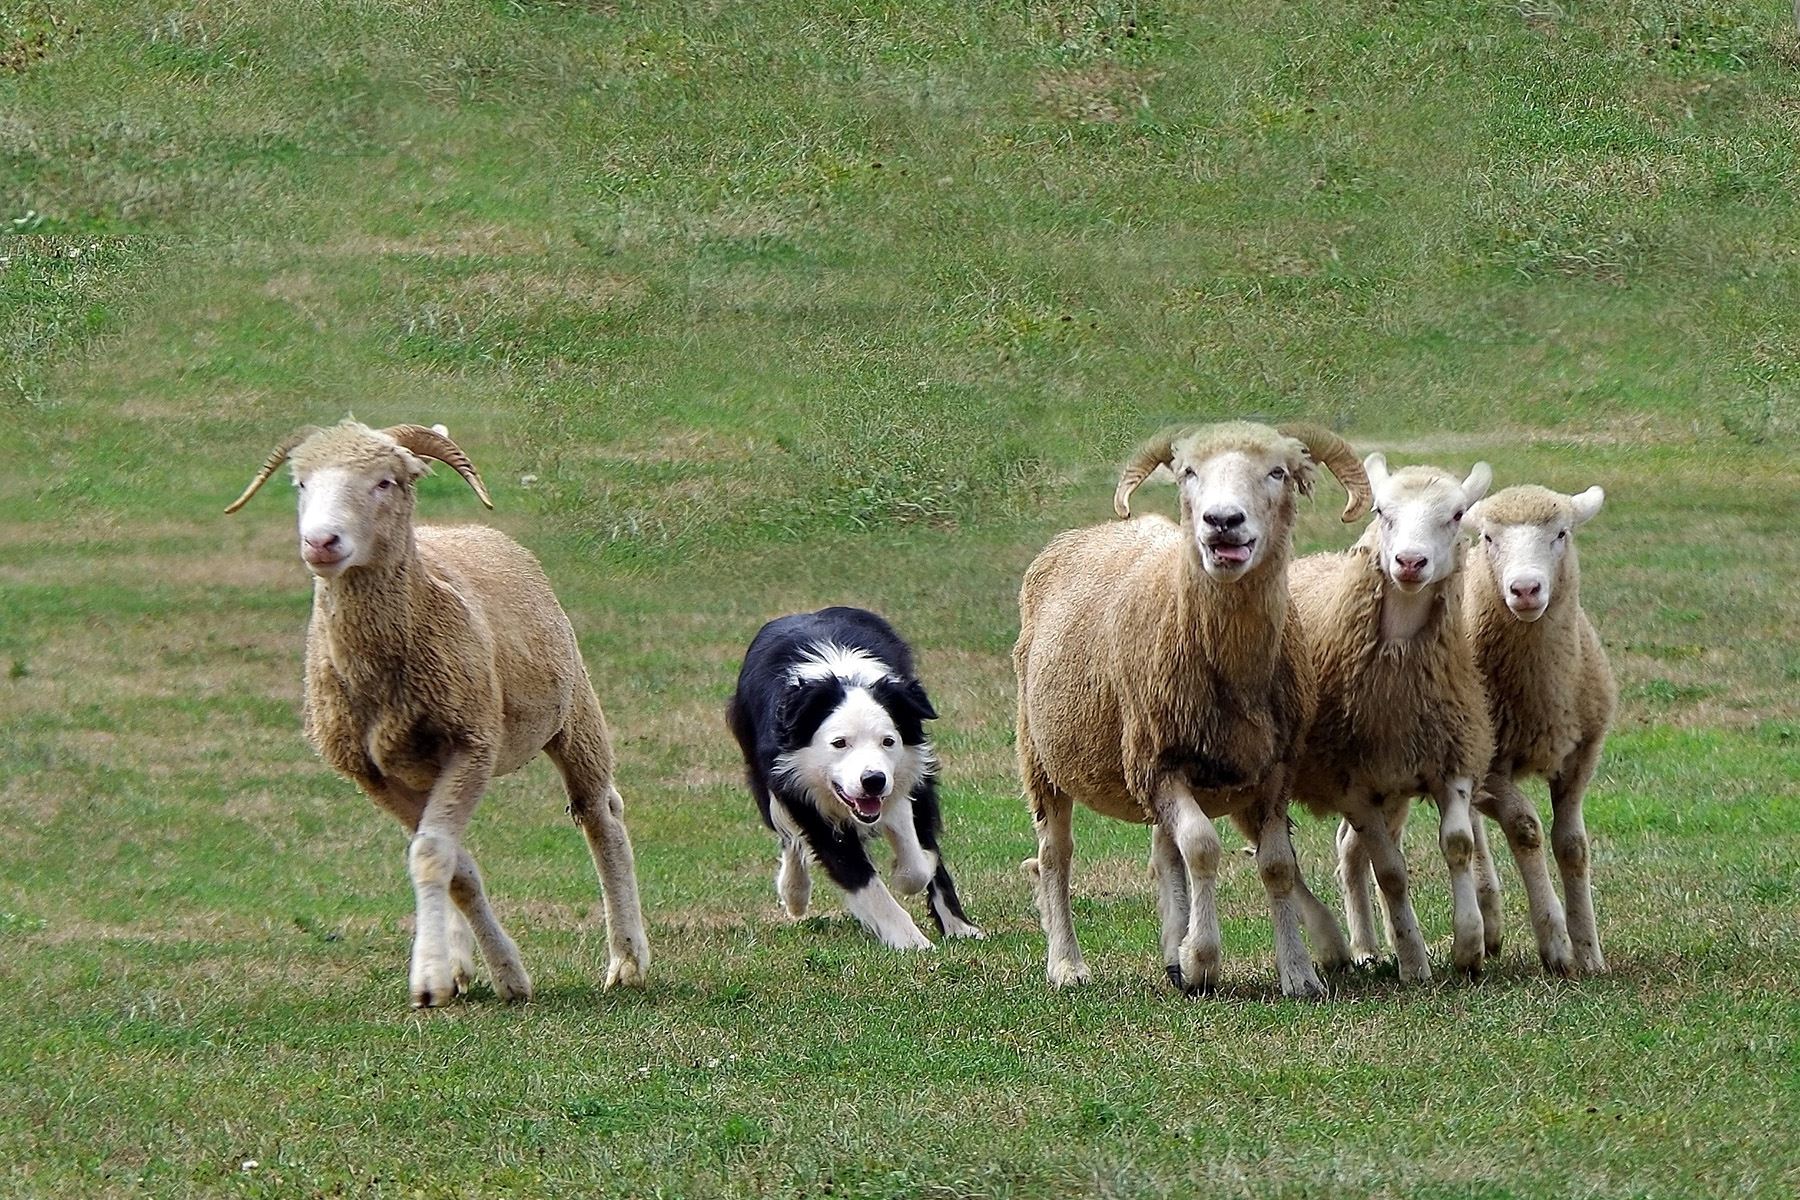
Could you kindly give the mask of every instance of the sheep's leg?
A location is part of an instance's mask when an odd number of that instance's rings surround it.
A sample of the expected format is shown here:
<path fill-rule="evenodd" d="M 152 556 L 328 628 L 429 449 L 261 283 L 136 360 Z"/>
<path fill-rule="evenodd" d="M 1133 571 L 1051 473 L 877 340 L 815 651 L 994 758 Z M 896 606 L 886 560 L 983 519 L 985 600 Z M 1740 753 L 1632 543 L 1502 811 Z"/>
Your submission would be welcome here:
<path fill-rule="evenodd" d="M 810 804 L 787 805 L 777 797 L 773 805 L 800 829 L 813 855 L 832 880 L 844 891 L 845 908 L 885 945 L 897 949 L 932 949 L 932 944 L 880 879 L 857 830 L 829 820 Z"/>
<path fill-rule="evenodd" d="M 450 895 L 456 906 L 451 913 L 452 966 L 456 969 L 456 928 L 461 926 L 461 936 L 478 944 L 489 971 L 496 994 L 501 1000 L 523 1002 L 532 998 L 533 984 L 522 963 L 517 946 L 500 924 L 491 908 L 475 861 L 465 848 L 459 848 L 456 867 L 450 883 Z"/>
<path fill-rule="evenodd" d="M 611 754 L 603 721 L 591 692 L 585 698 L 580 696 L 566 726 L 545 749 L 562 773 L 570 802 L 569 813 L 582 830 L 600 880 L 610 956 L 602 988 L 609 989 L 618 985 L 645 986 L 651 959 L 638 893 L 633 849 L 623 815 L 623 800 L 611 778 Z"/>
<path fill-rule="evenodd" d="M 1484 952 L 1488 959 L 1496 958 L 1502 949 L 1502 912 L 1500 898 L 1500 882 L 1486 833 L 1486 821 L 1479 808 L 1471 821 L 1474 844 L 1474 866 L 1478 902 L 1483 920 Z"/>
<path fill-rule="evenodd" d="M 1160 821 L 1152 825 L 1151 857 L 1157 880 L 1158 905 L 1161 922 L 1161 951 L 1167 977 L 1176 990 L 1185 990 L 1180 951 L 1188 931 L 1190 901 L 1185 862 L 1171 832 Z"/>
<path fill-rule="evenodd" d="M 1352 823 L 1347 818 L 1340 821 L 1336 837 L 1339 879 L 1350 936 L 1350 948 L 1353 959 L 1360 964 L 1372 963 L 1380 958 L 1380 948 L 1375 930 L 1375 918 L 1370 889 L 1371 866 L 1367 849 Z"/>
<path fill-rule="evenodd" d="M 1312 948 L 1313 957 L 1319 968 L 1328 972 L 1341 971 L 1351 963 L 1352 958 L 1342 930 L 1329 908 L 1320 901 L 1307 884 L 1303 872 L 1295 871 L 1294 894 L 1299 907 L 1301 920 Z M 1233 822 L 1248 840 L 1246 851 L 1254 856 L 1260 844 L 1260 830 L 1254 813 L 1240 813 L 1233 816 Z"/>
<path fill-rule="evenodd" d="M 1508 775 L 1495 774 L 1489 778 L 1487 790 L 1495 817 L 1503 829 L 1525 889 L 1540 958 L 1546 971 L 1564 977 L 1573 973 L 1574 961 L 1564 910 L 1551 882 L 1543 850 L 1543 825 L 1533 805 Z"/>
<path fill-rule="evenodd" d="M 985 933 L 970 921 L 964 911 L 955 883 L 944 862 L 938 840 L 943 825 L 934 779 L 929 779 L 914 792 L 913 805 L 917 838 L 920 847 L 935 865 L 927 889 L 927 906 L 941 935 L 952 938 L 984 939 Z"/>
<path fill-rule="evenodd" d="M 449 1002 L 457 993 L 449 936 L 451 888 L 462 854 L 461 837 L 491 777 L 491 755 L 485 750 L 464 748 L 454 751 L 432 787 L 408 850 L 408 869 L 415 890 L 416 926 L 409 978 L 413 1006 L 432 1007 Z"/>
<path fill-rule="evenodd" d="M 1412 797 L 1391 797 L 1383 806 L 1389 838 L 1403 859 L 1404 853 L 1404 835 L 1412 804 Z M 1387 944 L 1398 949 L 1400 939 L 1396 936 L 1393 914 L 1389 907 L 1386 894 L 1381 894 L 1381 917 L 1384 934 Z"/>
<path fill-rule="evenodd" d="M 1281 990 L 1284 996 L 1316 999 L 1325 995 L 1325 989 L 1316 973 L 1301 936 L 1301 904 L 1295 892 L 1300 873 L 1290 836 L 1285 778 L 1273 780 L 1269 793 L 1260 805 L 1260 826 L 1256 842 L 1257 870 L 1270 900 L 1276 962 Z"/>
<path fill-rule="evenodd" d="M 1473 865 L 1475 843 L 1471 817 L 1472 778 L 1462 777 L 1439 783 L 1433 792 L 1439 809 L 1439 845 L 1451 879 L 1453 912 L 1453 935 L 1452 958 L 1456 968 L 1471 975 L 1482 969 L 1484 950 L 1484 923 L 1479 904 Z"/>
<path fill-rule="evenodd" d="M 1212 992 L 1217 986 L 1221 962 L 1221 939 L 1217 909 L 1216 886 L 1221 844 L 1214 826 L 1186 785 L 1170 782 L 1165 784 L 1156 802 L 1159 825 L 1164 826 L 1184 863 L 1189 904 L 1186 935 L 1180 946 L 1177 960 L 1183 988 L 1189 995 Z"/>
<path fill-rule="evenodd" d="M 1583 798 L 1598 761 L 1601 745 L 1599 738 L 1582 742 L 1559 774 L 1549 780 L 1552 805 L 1552 846 L 1562 880 L 1568 931 L 1577 968 L 1588 975 L 1604 972 L 1606 968 L 1599 941 L 1591 891 L 1589 841 L 1583 817 Z"/>
<path fill-rule="evenodd" d="M 1397 955 L 1401 980 L 1407 982 L 1423 982 L 1430 979 L 1429 957 L 1410 901 L 1405 863 L 1389 827 L 1387 814 L 1370 804 L 1365 795 L 1347 800 L 1345 815 L 1354 827 L 1371 860 L 1377 884 L 1382 892 Z"/>
<path fill-rule="evenodd" d="M 465 993 L 473 980 L 475 972 L 475 939 L 468 920 L 458 907 L 452 907 L 449 916 L 448 951 L 451 962 L 454 982 L 458 996 Z M 457 899 L 453 881 L 452 890 L 452 900 Z"/>
<path fill-rule="evenodd" d="M 1091 981 L 1091 974 L 1085 962 L 1074 931 L 1070 903 L 1071 870 L 1073 849 L 1072 822 L 1073 800 L 1044 781 L 1037 787 L 1028 779 L 1035 827 L 1038 835 L 1038 855 L 1035 861 L 1036 897 L 1047 942 L 1047 978 L 1055 988 L 1084 985 Z"/>

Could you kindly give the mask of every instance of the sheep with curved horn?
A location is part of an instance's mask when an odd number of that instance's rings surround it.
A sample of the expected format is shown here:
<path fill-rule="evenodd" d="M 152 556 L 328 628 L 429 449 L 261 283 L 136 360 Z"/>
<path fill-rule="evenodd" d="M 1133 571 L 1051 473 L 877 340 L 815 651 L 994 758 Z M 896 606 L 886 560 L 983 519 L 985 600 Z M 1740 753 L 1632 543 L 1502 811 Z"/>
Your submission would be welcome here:
<path fill-rule="evenodd" d="M 501 999 L 528 1000 L 533 987 L 513 943 L 490 908 L 476 863 L 462 844 L 464 831 L 491 779 L 516 770 L 542 751 L 557 765 L 601 878 L 610 954 L 604 985 L 643 984 L 650 960 L 608 729 L 567 617 L 535 558 L 512 539 L 491 528 L 415 526 L 415 485 L 434 459 L 454 468 L 489 508 L 492 502 L 471 460 L 445 433 L 413 424 L 378 430 L 347 419 L 330 429 L 302 429 L 280 442 L 228 512 L 237 512 L 285 461 L 291 461 L 299 498 L 300 554 L 316 578 L 306 654 L 304 725 L 307 738 L 329 765 L 354 783 L 412 834 L 406 861 L 416 895 L 417 925 L 409 972 L 414 1006 L 440 1006 L 465 989 L 473 974 L 472 942 L 478 945 Z"/>
<path fill-rule="evenodd" d="M 1164 434 L 1148 441 L 1124 468 L 1114 497 L 1115 511 L 1127 518 L 1134 490 L 1161 466 L 1174 473 L 1180 496 L 1180 522 L 1156 515 L 1068 532 L 1054 539 L 1027 570 L 1021 591 L 1021 632 L 1013 653 L 1018 682 L 1017 746 L 1022 780 L 1036 824 L 1040 853 L 1025 865 L 1037 877 L 1037 899 L 1047 939 L 1047 975 L 1054 987 L 1085 983 L 1090 977 L 1073 929 L 1069 902 L 1073 807 L 1076 801 L 1110 817 L 1152 825 L 1165 970 L 1172 983 L 1190 993 L 1215 987 L 1221 962 L 1215 878 L 1221 848 L 1212 820 L 1240 813 L 1256 832 L 1258 869 L 1272 908 L 1279 982 L 1284 995 L 1319 996 L 1324 990 L 1301 938 L 1296 866 L 1286 815 L 1291 769 L 1316 704 L 1316 680 L 1286 579 L 1297 496 L 1309 493 L 1316 466 L 1328 467 L 1349 492 L 1348 520 L 1369 504 L 1369 483 L 1352 449 L 1334 433 L 1308 426 L 1274 427 L 1235 422 Z"/>

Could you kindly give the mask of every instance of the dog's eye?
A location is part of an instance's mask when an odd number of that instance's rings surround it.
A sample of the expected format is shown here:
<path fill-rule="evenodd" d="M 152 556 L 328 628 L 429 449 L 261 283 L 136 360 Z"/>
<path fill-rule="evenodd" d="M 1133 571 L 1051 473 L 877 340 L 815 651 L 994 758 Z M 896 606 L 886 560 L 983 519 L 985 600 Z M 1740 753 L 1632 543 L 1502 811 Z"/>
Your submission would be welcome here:
<path fill-rule="evenodd" d="M 894 738 L 890 737 L 884 737 L 882 740 L 882 744 L 884 748 L 890 748 L 894 746 L 895 742 Z"/>
<path fill-rule="evenodd" d="M 847 739 L 842 737 L 832 739 L 831 746 L 836 749 L 845 749 L 847 746 Z"/>

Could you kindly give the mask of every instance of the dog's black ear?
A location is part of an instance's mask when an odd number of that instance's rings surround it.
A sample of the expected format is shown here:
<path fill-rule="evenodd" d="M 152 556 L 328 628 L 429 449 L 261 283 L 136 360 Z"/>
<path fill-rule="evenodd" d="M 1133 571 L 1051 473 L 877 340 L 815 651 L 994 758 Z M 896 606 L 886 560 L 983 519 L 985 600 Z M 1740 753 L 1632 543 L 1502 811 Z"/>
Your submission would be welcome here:
<path fill-rule="evenodd" d="M 938 714 L 924 688 L 917 680 L 904 680 L 889 675 L 876 682 L 871 689 L 873 697 L 889 711 L 901 733 L 903 743 L 916 746 L 924 740 L 923 721 L 937 718 Z"/>
<path fill-rule="evenodd" d="M 808 744 L 824 721 L 844 700 L 845 690 L 842 680 L 835 677 L 812 680 L 796 680 L 790 683 L 783 694 L 777 713 L 777 734 L 780 745 L 785 749 L 797 749 Z"/>

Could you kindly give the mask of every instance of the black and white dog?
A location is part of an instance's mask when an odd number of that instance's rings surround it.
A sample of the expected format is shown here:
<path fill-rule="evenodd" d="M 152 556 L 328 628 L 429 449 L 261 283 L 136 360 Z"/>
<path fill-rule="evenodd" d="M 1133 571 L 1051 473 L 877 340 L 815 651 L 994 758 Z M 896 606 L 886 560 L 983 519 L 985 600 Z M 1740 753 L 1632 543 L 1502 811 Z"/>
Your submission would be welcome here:
<path fill-rule="evenodd" d="M 937 848 L 941 824 L 934 755 L 922 723 L 938 715 L 914 672 L 911 650 L 884 619 L 860 608 L 836 607 L 774 619 L 760 630 L 748 650 L 726 718 L 744 753 L 749 783 L 765 823 L 777 833 L 782 850 L 775 888 L 790 917 L 804 916 L 812 892 L 808 860 L 816 860 L 844 892 L 846 909 L 887 946 L 903 949 L 929 948 L 931 943 L 878 877 L 864 843 L 880 832 L 895 850 L 894 889 L 905 895 L 926 891 L 930 913 L 944 936 L 980 938 L 983 932 L 969 922 Z"/>

